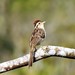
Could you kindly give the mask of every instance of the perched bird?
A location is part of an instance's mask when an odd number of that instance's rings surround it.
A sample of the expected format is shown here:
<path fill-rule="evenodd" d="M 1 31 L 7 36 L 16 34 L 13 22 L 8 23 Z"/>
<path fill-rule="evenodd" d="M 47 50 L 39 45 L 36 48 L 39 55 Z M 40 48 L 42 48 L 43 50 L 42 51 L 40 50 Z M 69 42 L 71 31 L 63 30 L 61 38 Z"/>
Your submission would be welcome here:
<path fill-rule="evenodd" d="M 29 63 L 29 67 L 31 67 L 34 60 L 36 48 L 37 44 L 38 45 L 43 41 L 46 36 L 46 34 L 44 26 L 45 21 L 37 20 L 35 21 L 34 22 L 34 29 L 30 38 L 30 56 Z"/>

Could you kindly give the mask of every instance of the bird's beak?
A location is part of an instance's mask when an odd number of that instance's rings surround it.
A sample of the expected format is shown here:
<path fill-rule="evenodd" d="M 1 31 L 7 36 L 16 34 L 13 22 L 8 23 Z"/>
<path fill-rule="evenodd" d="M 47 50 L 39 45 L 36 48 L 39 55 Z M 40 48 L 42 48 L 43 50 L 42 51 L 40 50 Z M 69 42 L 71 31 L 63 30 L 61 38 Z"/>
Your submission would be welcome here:
<path fill-rule="evenodd" d="M 47 22 L 45 21 L 43 21 L 43 24 Z"/>

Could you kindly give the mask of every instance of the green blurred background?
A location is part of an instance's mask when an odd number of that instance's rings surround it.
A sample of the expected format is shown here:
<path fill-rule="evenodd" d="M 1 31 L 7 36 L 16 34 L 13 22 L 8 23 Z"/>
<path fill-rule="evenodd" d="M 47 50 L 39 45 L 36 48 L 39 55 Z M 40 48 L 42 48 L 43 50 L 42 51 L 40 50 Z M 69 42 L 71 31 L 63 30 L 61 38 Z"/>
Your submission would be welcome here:
<path fill-rule="evenodd" d="M 28 53 L 29 53 L 29 40 L 31 33 L 33 29 L 33 21 L 37 19 L 41 19 L 42 21 L 46 21 L 45 28 L 46 28 L 47 36 L 45 40 L 42 44 L 43 45 L 53 45 L 62 46 L 66 47 L 75 48 L 75 0 L 0 0 L 0 63 L 22 56 Z M 44 59 L 39 61 L 35 63 L 34 64 L 32 68 L 30 70 L 28 67 L 24 67 L 14 70 L 1 74 L 4 75 L 75 75 L 75 60 L 62 58 L 55 57 L 51 57 L 51 58 Z"/>

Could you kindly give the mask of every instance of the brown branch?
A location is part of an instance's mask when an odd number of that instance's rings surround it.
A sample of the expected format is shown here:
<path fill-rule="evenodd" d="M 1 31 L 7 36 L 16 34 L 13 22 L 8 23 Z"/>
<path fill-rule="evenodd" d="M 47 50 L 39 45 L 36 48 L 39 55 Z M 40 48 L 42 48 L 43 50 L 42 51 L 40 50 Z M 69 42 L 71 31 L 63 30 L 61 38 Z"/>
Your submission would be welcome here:
<path fill-rule="evenodd" d="M 43 46 L 39 48 L 35 54 L 35 61 L 33 62 L 35 62 L 42 59 L 52 56 L 62 57 L 66 58 L 75 59 L 75 49 L 67 48 L 56 46 Z M 25 66 L 27 66 L 29 61 L 29 54 L 25 55 L 25 56 L 12 60 L 6 62 L 0 63 L 0 73 L 6 72 L 11 70 L 19 68 Z"/>

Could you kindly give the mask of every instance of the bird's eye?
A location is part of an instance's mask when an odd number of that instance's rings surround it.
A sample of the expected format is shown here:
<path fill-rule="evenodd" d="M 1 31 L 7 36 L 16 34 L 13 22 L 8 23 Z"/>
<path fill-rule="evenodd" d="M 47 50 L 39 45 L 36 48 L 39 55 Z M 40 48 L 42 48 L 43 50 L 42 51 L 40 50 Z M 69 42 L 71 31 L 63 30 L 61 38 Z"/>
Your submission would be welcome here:
<path fill-rule="evenodd" d="M 40 23 L 41 22 L 37 23 L 40 24 Z"/>

